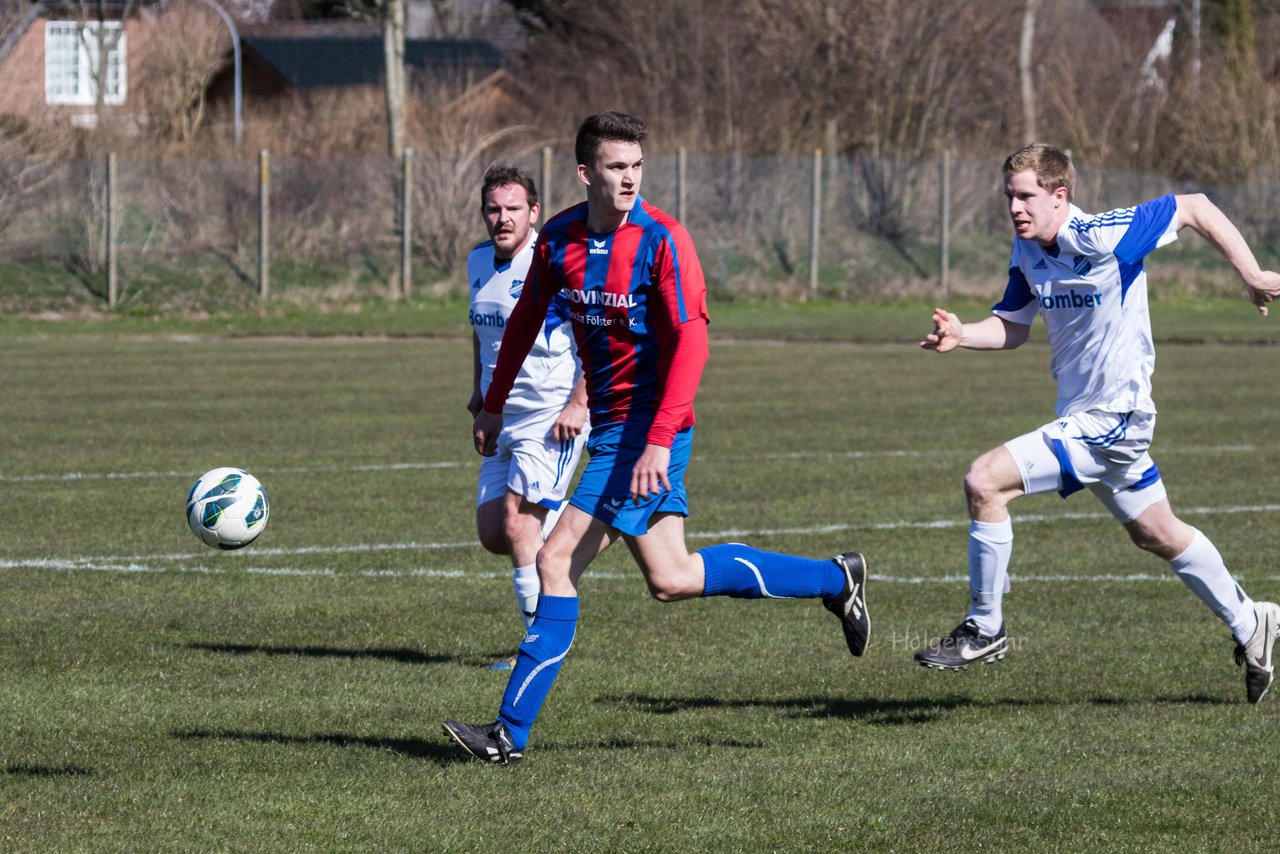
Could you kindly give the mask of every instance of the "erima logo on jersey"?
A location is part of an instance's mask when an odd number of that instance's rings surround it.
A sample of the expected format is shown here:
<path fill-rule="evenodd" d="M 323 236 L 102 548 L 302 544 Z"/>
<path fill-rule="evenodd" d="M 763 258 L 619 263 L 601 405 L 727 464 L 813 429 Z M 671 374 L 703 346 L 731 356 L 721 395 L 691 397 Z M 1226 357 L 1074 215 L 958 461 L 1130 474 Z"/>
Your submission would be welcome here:
<path fill-rule="evenodd" d="M 607 240 L 599 240 L 591 239 L 590 242 L 589 254 L 594 255 L 608 255 Z"/>
<path fill-rule="evenodd" d="M 566 288 L 562 291 L 570 302 L 591 305 L 600 305 L 606 307 L 616 307 L 635 308 L 637 304 L 634 294 L 628 293 L 621 294 L 604 291 L 584 290 Z"/>
<path fill-rule="evenodd" d="M 482 278 L 478 278 L 473 281 L 471 286 L 473 290 L 478 290 L 482 285 Z"/>
<path fill-rule="evenodd" d="M 495 312 L 487 314 L 480 313 L 470 310 L 469 315 L 470 322 L 473 327 L 486 327 L 503 328 L 505 325 L 505 320 L 499 312 Z"/>
<path fill-rule="evenodd" d="M 1094 308 L 1100 306 L 1102 299 L 1101 294 L 1093 293 L 1078 293 L 1074 288 L 1066 293 L 1052 294 L 1040 297 L 1040 304 L 1046 310 L 1069 308 L 1079 309 L 1084 308 Z"/>

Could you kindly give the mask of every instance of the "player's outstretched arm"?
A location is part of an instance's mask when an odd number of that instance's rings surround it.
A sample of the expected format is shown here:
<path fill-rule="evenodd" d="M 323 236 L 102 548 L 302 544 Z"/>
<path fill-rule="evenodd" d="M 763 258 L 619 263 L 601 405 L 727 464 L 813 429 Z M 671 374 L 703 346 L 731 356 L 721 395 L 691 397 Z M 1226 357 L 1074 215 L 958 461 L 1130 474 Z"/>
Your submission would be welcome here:
<path fill-rule="evenodd" d="M 1178 227 L 1190 227 L 1215 247 L 1228 261 L 1244 284 L 1247 298 L 1255 305 L 1262 316 L 1268 316 L 1268 304 L 1280 297 L 1280 273 L 1262 270 L 1247 242 L 1233 223 L 1207 196 L 1198 194 L 1176 195 Z"/>
<path fill-rule="evenodd" d="M 944 354 L 959 347 L 978 350 L 1013 349 L 1019 346 L 1027 340 L 1030 326 L 1011 322 L 994 315 L 970 324 L 963 324 L 956 315 L 941 308 L 935 308 L 932 318 L 934 328 L 919 345 L 924 349 Z"/>

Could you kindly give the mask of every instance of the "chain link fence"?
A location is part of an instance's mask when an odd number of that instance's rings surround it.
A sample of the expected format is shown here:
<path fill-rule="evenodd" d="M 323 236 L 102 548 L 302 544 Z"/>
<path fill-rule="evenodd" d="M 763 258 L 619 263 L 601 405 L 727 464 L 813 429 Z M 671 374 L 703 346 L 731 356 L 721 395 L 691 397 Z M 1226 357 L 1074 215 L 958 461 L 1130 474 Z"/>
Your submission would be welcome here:
<path fill-rule="evenodd" d="M 134 159 L 122 151 L 110 170 L 106 159 L 52 163 L 0 163 L 0 312 L 96 310 L 212 312 L 250 307 L 264 298 L 276 303 L 337 304 L 420 295 L 464 294 L 463 266 L 468 249 L 485 236 L 479 214 L 479 185 L 485 164 L 473 158 L 413 157 L 410 170 L 393 158 L 327 159 L 269 158 L 264 170 L 257 161 L 162 161 Z M 1000 290 L 1011 237 L 998 162 L 986 160 L 905 160 L 815 156 L 647 156 L 643 195 L 684 222 L 694 237 L 714 297 L 876 299 L 975 291 L 987 297 Z M 1173 192 L 1203 189 L 1232 217 L 1259 250 L 1280 238 L 1280 219 L 1273 213 L 1278 176 L 1262 173 L 1243 187 L 1190 189 L 1156 176 L 1082 167 L 1076 195 L 1080 207 L 1097 212 Z M 542 181 L 544 218 L 584 198 L 568 152 L 514 161 Z M 1223 291 L 1236 287 L 1225 264 L 1215 270 Z M 412 209 L 407 244 L 401 228 L 404 199 Z"/>

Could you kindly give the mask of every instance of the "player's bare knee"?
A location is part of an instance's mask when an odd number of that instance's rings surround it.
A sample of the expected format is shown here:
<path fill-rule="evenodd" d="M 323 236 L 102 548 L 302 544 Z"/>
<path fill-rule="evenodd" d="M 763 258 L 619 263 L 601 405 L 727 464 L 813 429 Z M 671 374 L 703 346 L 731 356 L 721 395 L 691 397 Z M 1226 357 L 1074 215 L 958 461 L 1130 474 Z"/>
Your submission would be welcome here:
<path fill-rule="evenodd" d="M 1001 492 L 999 485 L 988 470 L 982 466 L 980 460 L 972 464 L 965 476 L 964 483 L 964 493 L 970 505 L 986 505 L 998 500 Z"/>
<path fill-rule="evenodd" d="M 1151 528 L 1140 526 L 1131 526 L 1126 529 L 1132 542 L 1141 549 L 1165 560 L 1170 560 L 1185 550 L 1185 546 L 1177 541 L 1177 537 L 1172 532 L 1157 528 Z"/>
<path fill-rule="evenodd" d="M 700 595 L 702 591 L 701 583 L 692 578 L 689 574 L 676 571 L 652 572 L 646 574 L 646 580 L 650 594 L 657 601 L 667 603 L 679 601 Z"/>
<path fill-rule="evenodd" d="M 685 585 L 664 585 L 660 587 L 650 582 L 649 588 L 651 596 L 658 602 L 671 603 L 694 597 L 699 593 L 691 590 Z"/>
<path fill-rule="evenodd" d="M 483 548 L 490 553 L 502 556 L 510 555 L 511 544 L 509 539 L 503 531 L 480 527 L 478 531 L 478 539 Z"/>
<path fill-rule="evenodd" d="M 555 587 L 559 584 L 568 580 L 570 574 L 572 553 L 568 551 L 557 550 L 551 543 L 544 543 L 537 553 L 535 562 L 540 580 L 544 589 L 550 586 Z"/>
<path fill-rule="evenodd" d="M 503 539 L 507 544 L 508 550 L 512 549 L 517 545 L 531 546 L 530 551 L 538 549 L 542 543 L 540 523 L 536 522 L 530 524 L 527 518 L 516 516 L 508 516 L 505 521 L 503 533 Z"/>

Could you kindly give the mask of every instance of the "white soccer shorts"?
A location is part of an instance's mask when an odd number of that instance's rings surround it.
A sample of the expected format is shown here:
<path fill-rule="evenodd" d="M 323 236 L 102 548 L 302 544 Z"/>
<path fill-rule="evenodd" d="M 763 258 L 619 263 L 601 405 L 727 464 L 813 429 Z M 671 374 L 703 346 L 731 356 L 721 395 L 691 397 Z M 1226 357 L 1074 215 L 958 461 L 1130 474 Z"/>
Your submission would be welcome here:
<path fill-rule="evenodd" d="M 1154 432 L 1155 414 L 1142 412 L 1120 413 L 1092 410 L 1060 418 L 1004 444 L 1019 466 L 1026 495 L 1057 491 L 1064 497 L 1088 487 L 1120 523 L 1129 523 L 1167 494 L 1158 469 L 1148 451 Z"/>
<path fill-rule="evenodd" d="M 505 415 L 503 428 L 497 443 L 495 456 L 484 458 L 479 469 L 476 506 L 504 497 L 508 490 L 522 496 L 531 503 L 555 510 L 563 504 L 589 432 L 589 424 L 574 441 L 560 442 L 551 437 L 551 429 L 560 409 Z"/>

